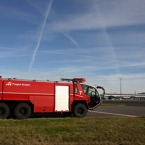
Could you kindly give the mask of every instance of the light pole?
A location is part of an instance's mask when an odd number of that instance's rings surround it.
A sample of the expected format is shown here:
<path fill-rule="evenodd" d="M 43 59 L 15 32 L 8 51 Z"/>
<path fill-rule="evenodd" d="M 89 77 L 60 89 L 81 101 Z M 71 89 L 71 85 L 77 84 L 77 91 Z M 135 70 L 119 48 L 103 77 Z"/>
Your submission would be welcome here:
<path fill-rule="evenodd" d="M 123 78 L 119 77 L 120 81 L 120 97 L 121 99 L 122 89 L 122 81 L 121 83 L 122 79 Z"/>

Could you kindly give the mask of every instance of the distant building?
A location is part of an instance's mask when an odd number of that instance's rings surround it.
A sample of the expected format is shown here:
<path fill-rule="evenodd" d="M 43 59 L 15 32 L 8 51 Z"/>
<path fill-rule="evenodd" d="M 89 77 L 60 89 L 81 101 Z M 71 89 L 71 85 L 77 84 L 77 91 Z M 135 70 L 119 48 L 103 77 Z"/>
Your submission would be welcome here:
<path fill-rule="evenodd" d="M 113 94 L 107 93 L 106 92 L 105 96 L 102 97 L 102 99 L 107 100 L 145 100 L 145 93 L 131 94 L 120 94 L 114 93 L 116 94 L 111 93 Z"/>

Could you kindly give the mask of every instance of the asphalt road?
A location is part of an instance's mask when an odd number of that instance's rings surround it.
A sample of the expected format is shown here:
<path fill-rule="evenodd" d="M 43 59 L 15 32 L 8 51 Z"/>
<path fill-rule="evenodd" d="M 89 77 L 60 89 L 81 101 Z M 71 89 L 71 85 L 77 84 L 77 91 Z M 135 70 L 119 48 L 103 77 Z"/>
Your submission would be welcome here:
<path fill-rule="evenodd" d="M 125 117 L 140 117 L 144 116 L 145 118 L 145 107 L 139 106 L 99 106 L 99 107 L 92 111 L 90 111 L 87 113 L 87 117 L 91 117 L 104 116 L 110 116 Z"/>
<path fill-rule="evenodd" d="M 89 110 L 86 117 L 105 117 L 109 116 L 113 117 L 117 116 L 115 117 L 145 117 L 145 101 L 107 101 L 103 103 L 109 106 L 100 106 L 95 109 L 96 110 L 91 111 Z M 39 118 L 46 117 L 61 117 L 64 115 L 60 114 L 34 114 L 33 113 L 32 118 L 37 118 L 41 117 Z"/>

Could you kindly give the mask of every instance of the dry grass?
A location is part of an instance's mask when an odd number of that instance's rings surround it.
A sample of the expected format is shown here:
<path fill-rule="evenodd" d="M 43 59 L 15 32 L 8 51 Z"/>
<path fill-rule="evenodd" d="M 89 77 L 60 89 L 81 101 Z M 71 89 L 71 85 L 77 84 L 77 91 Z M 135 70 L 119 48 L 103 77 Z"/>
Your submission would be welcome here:
<path fill-rule="evenodd" d="M 126 118 L 108 117 L 104 118 L 103 116 L 98 118 L 48 118 L 21 120 L 0 120 L 0 144 L 3 145 L 58 145 L 145 145 L 145 118 Z"/>

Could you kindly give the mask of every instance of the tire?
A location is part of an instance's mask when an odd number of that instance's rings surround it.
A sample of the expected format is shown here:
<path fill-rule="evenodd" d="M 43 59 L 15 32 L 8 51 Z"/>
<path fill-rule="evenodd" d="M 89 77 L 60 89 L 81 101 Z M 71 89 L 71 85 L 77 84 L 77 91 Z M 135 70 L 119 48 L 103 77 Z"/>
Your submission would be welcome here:
<path fill-rule="evenodd" d="M 79 103 L 75 105 L 73 111 L 74 118 L 75 117 L 85 117 L 88 111 L 86 105 L 82 104 L 83 103 Z"/>
<path fill-rule="evenodd" d="M 4 119 L 8 118 L 9 114 L 10 114 L 10 110 L 8 105 L 4 103 L 0 103 L 0 119 Z"/>
<path fill-rule="evenodd" d="M 14 110 L 14 114 L 15 118 L 20 119 L 26 119 L 30 117 L 32 113 L 31 107 L 26 103 L 21 103 L 17 105 Z"/>

